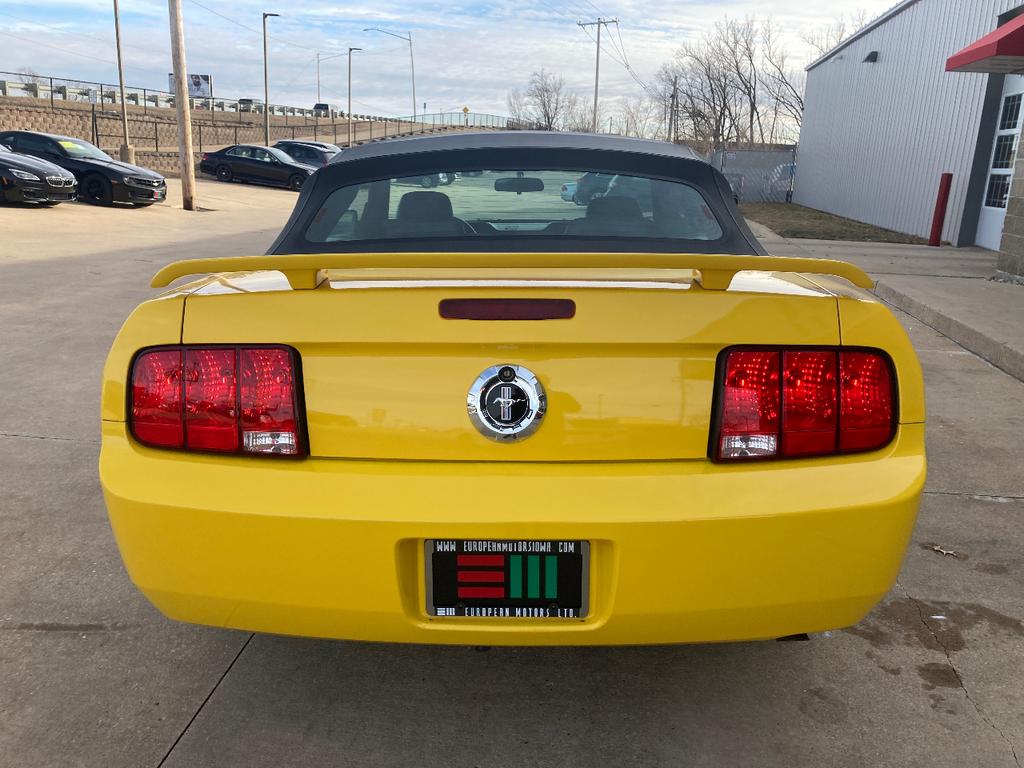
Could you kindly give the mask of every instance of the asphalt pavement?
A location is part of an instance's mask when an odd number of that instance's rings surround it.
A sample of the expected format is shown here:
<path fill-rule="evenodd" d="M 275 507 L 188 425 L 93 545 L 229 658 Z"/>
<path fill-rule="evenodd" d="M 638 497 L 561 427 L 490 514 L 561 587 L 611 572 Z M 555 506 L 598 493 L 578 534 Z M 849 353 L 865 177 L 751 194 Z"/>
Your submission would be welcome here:
<path fill-rule="evenodd" d="M 138 594 L 124 572 L 109 528 L 96 475 L 100 370 L 110 342 L 132 307 L 153 293 L 147 282 L 156 268 L 177 258 L 262 253 L 289 213 L 295 195 L 277 190 L 201 185 L 211 211 L 193 214 L 173 209 L 99 210 L 73 204 L 46 211 L 0 209 L 0 510 L 0 766 L 39 767 L 422 766 L 860 766 L 1020 768 L 1024 755 L 1024 490 L 1020 437 L 1024 430 L 1024 385 L 916 319 L 900 314 L 922 359 L 928 391 L 930 471 L 922 511 L 898 584 L 880 606 L 858 626 L 796 642 L 636 648 L 543 649 L 423 647 L 307 640 L 189 626 L 165 619 Z"/>

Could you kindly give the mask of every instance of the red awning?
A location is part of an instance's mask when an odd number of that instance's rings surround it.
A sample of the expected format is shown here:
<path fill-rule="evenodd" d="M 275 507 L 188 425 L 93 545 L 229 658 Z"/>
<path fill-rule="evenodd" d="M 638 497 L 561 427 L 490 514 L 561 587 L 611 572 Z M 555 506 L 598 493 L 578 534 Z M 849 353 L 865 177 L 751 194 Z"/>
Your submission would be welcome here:
<path fill-rule="evenodd" d="M 1020 15 L 968 46 L 947 60 L 946 72 L 1018 73 L 1024 72 L 1024 15 Z"/>

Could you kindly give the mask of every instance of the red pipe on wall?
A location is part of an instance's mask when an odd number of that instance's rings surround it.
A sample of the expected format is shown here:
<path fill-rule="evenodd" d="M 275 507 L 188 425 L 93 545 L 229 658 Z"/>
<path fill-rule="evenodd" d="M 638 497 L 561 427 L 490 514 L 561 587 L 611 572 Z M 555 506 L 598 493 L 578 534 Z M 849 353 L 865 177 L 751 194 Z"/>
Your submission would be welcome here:
<path fill-rule="evenodd" d="M 941 177 L 929 242 L 930 246 L 937 247 L 941 245 L 941 238 L 944 227 L 950 194 L 953 175 L 952 173 L 943 173 Z"/>

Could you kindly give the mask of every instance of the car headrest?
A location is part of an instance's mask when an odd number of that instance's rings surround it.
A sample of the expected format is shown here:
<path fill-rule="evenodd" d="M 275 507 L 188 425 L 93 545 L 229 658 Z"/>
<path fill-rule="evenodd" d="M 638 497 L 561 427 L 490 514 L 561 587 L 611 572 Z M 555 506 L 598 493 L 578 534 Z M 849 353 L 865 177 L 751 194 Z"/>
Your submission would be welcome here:
<path fill-rule="evenodd" d="M 639 205 L 634 198 L 622 196 L 607 196 L 594 199 L 589 203 L 586 214 L 586 218 L 591 219 L 595 218 L 604 220 L 613 219 L 633 219 L 644 218 Z"/>
<path fill-rule="evenodd" d="M 397 211 L 397 219 L 408 221 L 434 221 L 453 218 L 453 210 L 451 202 L 448 196 L 442 193 L 434 191 L 416 191 L 405 193 L 400 199 Z"/>

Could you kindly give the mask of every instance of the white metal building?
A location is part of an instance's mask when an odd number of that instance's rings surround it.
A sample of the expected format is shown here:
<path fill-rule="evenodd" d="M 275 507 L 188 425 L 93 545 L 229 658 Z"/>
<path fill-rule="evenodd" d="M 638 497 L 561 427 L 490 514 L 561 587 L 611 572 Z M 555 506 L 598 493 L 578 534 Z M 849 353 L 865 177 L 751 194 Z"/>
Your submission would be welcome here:
<path fill-rule="evenodd" d="M 1024 74 L 1024 58 L 1006 54 L 1008 49 L 1024 49 L 1024 0 L 905 0 L 809 67 L 794 200 L 804 205 L 901 232 L 928 237 L 942 173 L 954 174 L 943 239 L 959 246 L 976 245 L 999 250 L 1023 116 Z"/>

